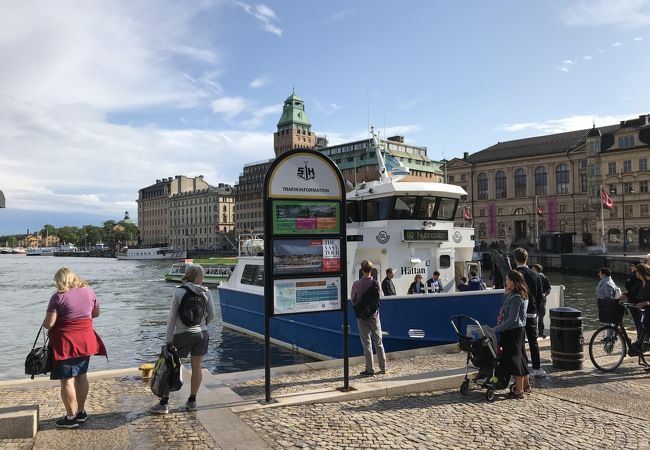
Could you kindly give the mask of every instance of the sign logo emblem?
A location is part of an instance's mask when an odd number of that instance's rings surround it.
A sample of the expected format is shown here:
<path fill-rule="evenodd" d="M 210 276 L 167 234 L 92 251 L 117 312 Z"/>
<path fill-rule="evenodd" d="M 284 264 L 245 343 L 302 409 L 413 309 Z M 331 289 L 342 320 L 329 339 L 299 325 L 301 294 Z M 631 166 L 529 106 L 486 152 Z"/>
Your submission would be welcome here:
<path fill-rule="evenodd" d="M 462 241 L 462 236 L 460 232 L 458 231 L 457 231 L 453 234 L 452 238 L 454 242 L 458 244 L 459 243 Z"/>
<path fill-rule="evenodd" d="M 384 244 L 388 243 L 390 239 L 390 235 L 386 232 L 385 231 L 381 231 L 377 234 L 376 238 L 379 243 Z"/>
<path fill-rule="evenodd" d="M 299 167 L 297 171 L 297 176 L 307 181 L 315 178 L 315 171 L 314 169 L 309 167 L 307 161 L 304 161 L 304 167 Z"/>

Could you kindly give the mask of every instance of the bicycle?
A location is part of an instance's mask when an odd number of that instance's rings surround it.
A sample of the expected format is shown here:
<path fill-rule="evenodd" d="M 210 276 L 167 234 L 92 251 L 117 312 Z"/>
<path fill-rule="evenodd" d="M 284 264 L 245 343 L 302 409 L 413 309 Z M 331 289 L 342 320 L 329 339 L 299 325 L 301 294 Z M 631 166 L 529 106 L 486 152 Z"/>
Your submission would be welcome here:
<path fill-rule="evenodd" d="M 633 343 L 629 337 L 623 324 L 623 315 L 628 313 L 631 307 L 637 307 L 633 304 L 613 302 L 606 308 L 610 311 L 601 312 L 601 305 L 599 300 L 599 317 L 602 322 L 609 322 L 600 328 L 592 335 L 589 345 L 589 356 L 594 366 L 604 372 L 610 372 L 618 369 L 626 355 L 639 357 L 639 364 L 650 368 L 650 335 L 647 330 L 643 331 L 637 342 Z M 647 313 L 648 309 L 640 309 L 643 314 Z M 613 318 L 617 320 L 607 320 Z"/>

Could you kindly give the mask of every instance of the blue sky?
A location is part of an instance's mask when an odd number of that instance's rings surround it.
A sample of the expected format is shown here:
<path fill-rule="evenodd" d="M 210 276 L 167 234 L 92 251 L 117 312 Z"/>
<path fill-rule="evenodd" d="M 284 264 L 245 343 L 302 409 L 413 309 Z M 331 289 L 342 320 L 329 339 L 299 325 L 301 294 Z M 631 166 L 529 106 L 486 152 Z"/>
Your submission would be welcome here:
<path fill-rule="evenodd" d="M 294 87 L 304 101 L 314 130 L 336 143 L 366 137 L 368 121 L 387 134 L 402 134 L 412 143 L 427 146 L 433 159 L 476 152 L 499 141 L 589 127 L 593 119 L 601 126 L 650 112 L 650 0 L 519 2 L 408 1 L 247 2 L 239 1 L 42 2 L 26 0 L 0 3 L 0 159 L 0 188 L 7 198 L 8 209 L 0 209 L 0 234 L 39 229 L 44 223 L 78 225 L 120 219 L 127 209 L 135 219 L 137 190 L 162 177 L 203 174 L 210 183 L 235 183 L 244 163 L 273 157 L 272 137 L 284 100 Z"/>

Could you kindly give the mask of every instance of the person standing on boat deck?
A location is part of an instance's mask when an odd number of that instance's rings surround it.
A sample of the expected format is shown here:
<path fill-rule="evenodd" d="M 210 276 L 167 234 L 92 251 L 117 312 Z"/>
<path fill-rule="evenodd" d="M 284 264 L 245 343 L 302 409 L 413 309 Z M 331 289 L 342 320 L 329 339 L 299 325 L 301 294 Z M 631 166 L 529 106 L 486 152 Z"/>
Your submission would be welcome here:
<path fill-rule="evenodd" d="M 422 281 L 422 275 L 420 274 L 416 274 L 414 278 L 414 282 L 412 282 L 407 292 L 407 294 L 420 294 L 425 293 L 425 286 L 423 282 Z"/>
<path fill-rule="evenodd" d="M 439 278 L 440 277 L 440 273 L 438 271 L 434 271 L 433 276 L 428 280 L 427 281 L 427 289 L 429 292 L 438 293 L 442 292 L 442 283 Z"/>
<path fill-rule="evenodd" d="M 369 319 L 357 318 L 357 322 L 361 341 L 364 350 L 365 362 L 365 370 L 359 373 L 363 376 L 372 376 L 376 373 L 381 374 L 386 374 L 386 357 L 382 340 L 382 332 L 378 309 Z M 356 305 L 360 300 L 365 292 L 375 283 L 378 290 L 380 283 L 372 278 L 372 263 L 366 260 L 362 260 L 361 265 L 363 277 L 353 283 L 351 290 L 351 301 L 352 305 Z M 379 371 L 375 373 L 372 349 L 372 341 L 374 343 L 379 362 Z"/>
<path fill-rule="evenodd" d="M 478 276 L 476 271 L 471 271 L 470 274 L 470 278 L 468 282 L 467 287 L 465 290 L 470 291 L 474 291 L 485 290 L 486 288 L 485 284 Z"/>
<path fill-rule="evenodd" d="M 527 266 L 528 252 L 524 249 L 520 247 L 514 250 L 513 253 L 517 271 L 523 275 L 528 289 L 527 319 L 525 329 L 529 347 L 533 369 L 533 375 L 536 377 L 546 377 L 546 372 L 541 367 L 541 361 L 539 347 L 537 340 L 537 313 L 543 294 L 541 281 L 537 273 Z"/>
<path fill-rule="evenodd" d="M 551 286 L 549 281 L 547 277 L 543 272 L 543 266 L 540 264 L 534 264 L 530 267 L 539 275 L 542 286 L 542 293 L 543 295 L 538 312 L 538 335 L 544 339 L 547 337 L 544 333 L 544 318 L 546 314 L 546 303 L 547 297 L 551 291 Z"/>
<path fill-rule="evenodd" d="M 202 360 L 208 349 L 209 337 L 207 326 L 215 317 L 215 306 L 209 289 L 202 285 L 204 277 L 204 270 L 199 264 L 189 264 L 186 269 L 182 281 L 183 285 L 177 288 L 174 293 L 167 321 L 166 344 L 174 345 L 177 349 L 180 358 L 186 358 L 191 353 L 191 386 L 190 395 L 186 403 L 186 410 L 191 411 L 197 411 L 196 396 L 202 381 Z M 207 302 L 205 320 L 199 325 L 189 327 L 183 323 L 179 315 L 179 308 L 182 300 L 187 292 L 186 287 L 195 294 L 203 296 Z M 162 397 L 159 403 L 150 408 L 151 412 L 157 414 L 169 414 L 168 397 Z"/>
<path fill-rule="evenodd" d="M 381 285 L 384 296 L 392 296 L 396 295 L 396 290 L 394 285 L 392 281 L 394 274 L 393 268 L 389 267 L 386 271 L 386 276 L 382 282 L 382 285 Z"/>

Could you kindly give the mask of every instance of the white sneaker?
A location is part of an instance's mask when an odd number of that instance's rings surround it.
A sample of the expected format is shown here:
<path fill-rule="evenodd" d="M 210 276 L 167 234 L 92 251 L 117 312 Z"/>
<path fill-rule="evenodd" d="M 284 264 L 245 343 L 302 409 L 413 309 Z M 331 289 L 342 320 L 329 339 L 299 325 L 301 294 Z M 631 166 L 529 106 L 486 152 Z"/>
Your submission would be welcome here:
<path fill-rule="evenodd" d="M 158 414 L 168 414 L 169 412 L 169 408 L 167 404 L 163 405 L 159 403 L 158 403 L 154 405 L 149 409 L 151 413 Z"/>
<path fill-rule="evenodd" d="M 539 378 L 547 377 L 545 376 L 547 375 L 544 369 L 540 368 L 541 369 L 535 369 L 533 372 L 533 376 Z"/>

